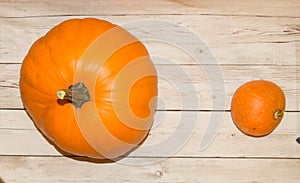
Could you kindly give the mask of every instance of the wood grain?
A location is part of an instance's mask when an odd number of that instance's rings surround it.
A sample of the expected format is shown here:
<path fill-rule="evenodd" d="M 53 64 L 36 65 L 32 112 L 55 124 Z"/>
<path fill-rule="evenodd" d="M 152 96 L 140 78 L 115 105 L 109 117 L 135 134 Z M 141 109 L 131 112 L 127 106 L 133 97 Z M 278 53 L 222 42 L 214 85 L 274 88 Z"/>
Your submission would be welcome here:
<path fill-rule="evenodd" d="M 296 61 L 296 56 L 300 51 L 296 48 L 296 44 L 300 39 L 299 18 L 249 17 L 223 16 L 181 15 L 166 16 L 162 15 L 127 16 L 96 16 L 96 18 L 104 19 L 125 27 L 127 26 L 129 31 L 143 40 L 152 55 L 156 55 L 170 59 L 179 64 L 195 64 L 195 61 L 183 51 L 187 51 L 190 54 L 196 54 L 202 56 L 209 53 L 213 55 L 219 64 L 248 64 L 281 65 L 295 65 Z M 0 18 L 0 29 L 1 27 L 0 41 L 5 44 L 1 45 L 0 50 L 0 63 L 21 63 L 32 43 L 47 32 L 54 26 L 64 20 L 72 18 L 84 18 L 81 16 L 74 17 L 64 16 L 53 17 L 25 18 Z M 160 22 L 167 22 L 171 25 L 182 27 L 186 32 L 170 29 L 167 27 L 161 27 Z M 193 39 L 185 39 L 189 34 L 193 34 L 203 41 L 206 45 L 201 44 Z M 163 44 L 161 41 L 167 38 L 177 41 L 177 45 L 169 43 Z M 157 25 L 149 27 L 145 22 L 148 19 L 157 21 Z M 181 49 L 179 47 L 187 47 L 192 46 L 192 51 Z M 202 60 L 201 63 L 212 64 L 208 61 Z M 162 62 L 156 62 L 158 65 Z M 148 40 L 152 38 L 156 40 Z"/>
<path fill-rule="evenodd" d="M 241 1 L 237 0 L 165 0 L 139 1 L 129 0 L 125 1 L 107 0 L 98 1 L 68 0 L 63 1 L 33 0 L 0 0 L 0 178 L 0 182 L 145 182 L 187 182 L 272 183 L 298 183 L 300 179 L 300 150 L 296 140 L 300 133 L 300 89 L 300 0 Z M 152 57 L 159 74 L 159 105 L 153 128 L 148 138 L 140 149 L 153 146 L 152 150 L 131 153 L 125 160 L 116 163 L 95 161 L 80 157 L 65 155 L 60 152 L 43 137 L 37 130 L 23 108 L 20 97 L 18 80 L 21 63 L 31 44 L 55 25 L 66 19 L 92 17 L 107 20 L 124 27 L 144 42 Z M 232 122 L 229 109 L 231 97 L 239 85 L 254 79 L 265 79 L 273 81 L 284 90 L 287 100 L 287 111 L 282 122 L 271 135 L 260 138 L 247 137 L 239 131 Z M 223 118 L 214 140 L 204 151 L 199 150 L 205 132 L 213 132 L 206 129 L 211 117 L 224 114 Z M 170 158 L 156 144 L 166 141 L 169 137 L 175 138 L 174 142 L 190 137 Z M 225 87 L 225 106 L 212 107 L 213 100 L 220 99 L 221 95 L 214 95 L 211 88 L 215 82 Z M 220 82 L 217 76 L 219 73 L 213 68 L 220 68 L 223 78 Z M 197 119 L 189 117 L 182 119 L 183 114 L 196 115 Z M 155 25 L 147 25 L 147 20 L 156 21 Z M 150 164 L 138 166 L 132 165 L 141 162 Z M 170 27 L 160 26 L 161 22 L 168 23 Z M 182 100 L 190 105 L 181 105 Z M 195 36 L 202 41 L 197 41 L 191 35 Z M 166 39 L 175 41 L 176 45 L 173 41 L 161 42 Z M 165 146 L 173 147 L 173 142 Z M 123 162 L 133 162 L 130 166 Z M 209 80 L 208 75 L 212 76 Z"/>
<path fill-rule="evenodd" d="M 159 77 L 159 99 L 158 110 L 229 110 L 231 98 L 236 89 L 243 83 L 256 79 L 263 79 L 272 81 L 281 87 L 285 93 L 287 102 L 286 110 L 291 111 L 298 111 L 300 93 L 297 84 L 297 72 L 300 72 L 300 68 L 293 66 L 270 66 L 248 65 L 222 65 L 218 66 L 202 65 L 173 65 L 157 64 L 156 67 Z M 23 108 L 18 87 L 20 64 L 1 64 L 0 71 L 0 108 Z M 225 91 L 217 92 L 212 90 L 211 85 L 216 84 L 216 83 L 225 87 Z M 224 100 L 226 106 L 213 106 L 213 101 L 216 99 Z M 209 79 L 207 74 L 213 75 Z M 216 77 L 219 75 L 224 78 Z M 216 70 L 220 68 L 220 72 Z M 223 95 L 226 97 L 223 99 Z"/>
<path fill-rule="evenodd" d="M 280 126 L 269 136 L 261 138 L 255 138 L 246 136 L 240 132 L 234 125 L 228 112 L 225 112 L 216 137 L 209 147 L 203 151 L 200 151 L 200 144 L 208 123 L 211 116 L 223 114 L 220 112 L 199 112 L 197 118 L 187 117 L 182 117 L 183 113 L 194 113 L 192 112 L 184 112 L 158 111 L 156 117 L 154 125 L 148 138 L 142 146 L 153 146 L 152 150 L 144 151 L 140 153 L 134 153 L 130 156 L 148 157 L 165 156 L 160 150 L 158 144 L 165 141 L 169 138 L 175 139 L 181 136 L 187 140 L 174 149 L 173 155 L 180 157 L 257 157 L 290 158 L 300 158 L 300 150 L 296 142 L 297 135 L 297 119 L 299 119 L 299 114 L 296 112 L 290 112 L 286 113 Z M 18 110 L 14 111 L 8 110 L 0 110 L 0 139 L 10 139 L 10 141 L 5 141 L 0 144 L 0 155 L 27 155 L 38 156 L 43 155 L 62 156 L 37 130 L 30 119 L 27 115 L 24 110 Z M 176 148 L 180 148 L 179 152 Z"/>
<path fill-rule="evenodd" d="M 204 0 L 200 1 L 196 0 L 163 0 L 139 1 L 129 0 L 125 2 L 121 1 L 113 1 L 107 0 L 99 1 L 87 0 L 89 1 L 73 0 L 60 1 L 58 0 L 51 1 L 41 0 L 28 0 L 24 1 L 20 0 L 15 1 L 1 0 L 0 3 L 0 16 L 5 17 L 26 17 L 68 15 L 120 15 L 143 14 L 184 14 L 199 14 L 204 15 L 209 14 L 218 15 L 255 16 L 292 17 L 300 17 L 299 9 L 300 5 L 299 0 L 293 0 L 283 1 L 279 0 L 265 1 L 249 1 L 229 0 L 225 1 L 219 0 Z"/>
<path fill-rule="evenodd" d="M 290 183 L 298 183 L 300 178 L 299 169 L 299 159 L 246 159 L 226 159 L 210 158 L 206 159 L 196 158 L 173 158 L 153 164 L 141 166 L 128 166 L 116 163 L 108 163 L 104 164 L 98 163 L 91 163 L 76 161 L 68 158 L 58 157 L 5 157 L 0 157 L 1 162 L 0 167 L 3 180 L 9 182 L 20 182 L 20 178 L 24 182 L 142 182 L 176 182 L 180 183 L 191 182 L 199 182 L 212 183 L 219 182 L 242 183 L 250 183 L 265 182 L 280 183 L 288 181 Z"/>

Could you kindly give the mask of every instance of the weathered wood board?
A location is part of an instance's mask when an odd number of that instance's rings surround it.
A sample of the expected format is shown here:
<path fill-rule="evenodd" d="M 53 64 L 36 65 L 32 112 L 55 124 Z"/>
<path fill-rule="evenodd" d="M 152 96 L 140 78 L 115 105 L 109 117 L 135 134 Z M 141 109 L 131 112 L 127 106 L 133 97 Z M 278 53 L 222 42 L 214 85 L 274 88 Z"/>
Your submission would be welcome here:
<path fill-rule="evenodd" d="M 213 182 L 250 183 L 298 183 L 300 179 L 300 147 L 296 140 L 300 132 L 300 0 L 243 1 L 235 0 L 175 0 L 129 1 L 107 0 L 98 1 L 68 0 L 64 1 L 28 0 L 0 0 L 0 182 L 127 182 L 187 182 L 208 183 Z M 32 43 L 54 26 L 66 19 L 93 17 L 107 20 L 122 26 L 143 41 L 148 49 L 159 75 L 159 103 L 153 127 L 148 137 L 139 149 L 118 162 L 96 161 L 81 157 L 67 155 L 58 150 L 41 135 L 24 109 L 19 91 L 19 73 L 22 61 Z M 287 102 L 285 115 L 280 125 L 270 135 L 260 138 L 255 138 L 244 135 L 233 124 L 230 114 L 230 104 L 233 93 L 243 83 L 255 79 L 264 79 L 272 81 L 279 85 L 285 93 Z M 209 146 L 201 150 L 200 145 L 206 132 L 211 133 L 216 132 L 216 136 Z M 166 142 L 169 137 L 175 141 L 168 146 L 175 149 L 171 154 L 165 154 L 159 142 Z M 222 116 L 221 121 L 213 121 L 218 128 L 211 131 L 207 127 L 212 116 Z M 212 105 L 215 100 L 223 101 L 224 105 Z M 217 84 L 223 90 L 216 92 L 213 87 Z"/>

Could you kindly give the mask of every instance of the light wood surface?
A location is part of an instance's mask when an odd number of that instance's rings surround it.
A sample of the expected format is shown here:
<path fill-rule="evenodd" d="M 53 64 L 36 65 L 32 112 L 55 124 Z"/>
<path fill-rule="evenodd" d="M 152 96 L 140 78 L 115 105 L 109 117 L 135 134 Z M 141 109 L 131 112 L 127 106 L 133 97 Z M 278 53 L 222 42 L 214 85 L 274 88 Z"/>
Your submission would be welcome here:
<path fill-rule="evenodd" d="M 279 182 L 295 183 L 300 181 L 300 146 L 295 139 L 300 136 L 300 0 L 243 1 L 237 0 L 185 0 L 119 1 L 115 0 L 91 1 L 75 0 L 71 1 L 19 0 L 14 1 L 0 0 L 0 182 L 144 182 L 193 182 L 204 183 L 208 182 L 267 183 Z M 22 61 L 32 43 L 55 25 L 66 19 L 94 17 L 107 20 L 125 27 L 136 36 L 141 36 L 153 59 L 159 75 L 159 104 L 153 128 L 144 144 L 137 150 L 163 142 L 173 135 L 187 139 L 178 150 L 167 156 L 163 153 L 143 150 L 130 154 L 119 162 L 101 162 L 63 154 L 47 141 L 36 128 L 23 107 L 19 92 L 19 72 Z M 287 101 L 285 116 L 278 128 L 270 135 L 260 138 L 247 137 L 233 125 L 230 115 L 230 101 L 235 90 L 243 83 L 255 79 L 264 79 L 272 81 L 279 85 L 285 93 Z M 205 44 L 199 44 L 194 40 L 185 39 L 182 31 L 169 30 L 164 27 L 137 27 L 129 26 L 147 20 L 161 21 L 184 28 L 200 38 Z M 207 130 L 211 117 L 216 115 L 223 116 L 215 138 L 206 149 L 201 150 L 200 145 Z M 216 95 L 212 89 L 212 84 L 218 80 L 218 73 L 222 76 L 221 84 L 226 89 Z M 191 55 L 214 56 L 216 63 L 206 59 L 199 65 Z M 176 38 L 176 45 L 160 42 L 169 38 Z M 224 100 L 224 106 L 213 106 L 213 101 Z M 192 117 L 182 118 L 183 114 L 196 115 L 196 120 Z M 177 45 L 193 49 L 188 53 Z M 192 105 L 182 105 L 183 100 Z M 216 73 L 206 73 L 207 69 Z M 200 105 L 194 107 L 195 101 Z M 155 32 L 155 40 L 151 40 Z M 193 127 L 192 132 L 189 126 Z"/>

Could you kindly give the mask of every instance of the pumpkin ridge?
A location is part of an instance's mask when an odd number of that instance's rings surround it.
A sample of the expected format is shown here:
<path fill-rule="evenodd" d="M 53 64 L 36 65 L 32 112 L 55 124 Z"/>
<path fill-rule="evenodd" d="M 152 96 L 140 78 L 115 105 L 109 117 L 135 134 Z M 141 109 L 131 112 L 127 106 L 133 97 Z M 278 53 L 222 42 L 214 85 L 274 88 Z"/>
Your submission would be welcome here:
<path fill-rule="evenodd" d="M 47 90 L 41 90 L 38 88 L 37 87 L 37 83 L 32 83 L 32 78 L 28 78 L 24 77 L 21 76 L 19 80 L 21 81 L 22 79 L 22 83 L 20 83 L 20 85 L 24 83 L 25 84 L 27 84 L 30 89 L 34 90 L 41 94 L 49 96 L 51 96 L 51 93 Z M 34 60 L 30 54 L 28 54 L 25 58 L 24 60 L 26 60 L 26 64 L 22 64 L 20 72 L 22 76 L 22 73 L 26 72 L 26 70 L 24 71 L 25 68 L 31 67 L 36 65 L 33 60 Z M 48 74 L 43 73 L 43 76 L 47 75 L 47 78 L 50 80 L 52 80 L 50 76 L 48 76 Z M 30 72 L 35 72 L 33 73 L 38 74 L 38 72 L 34 70 L 30 70 Z M 55 82 L 52 83 L 55 84 Z"/>
<path fill-rule="evenodd" d="M 65 77 L 65 73 L 61 72 L 64 70 L 60 69 L 60 68 L 57 64 L 53 56 L 52 50 L 50 46 L 50 44 L 48 44 L 48 38 L 44 36 L 43 39 L 44 37 L 44 43 L 45 41 L 44 45 L 48 48 L 49 59 L 52 63 L 54 66 L 56 70 L 57 71 L 53 71 L 53 73 L 57 73 L 55 74 L 61 78 L 61 81 L 63 81 L 67 87 L 67 82 L 68 80 L 66 75 Z M 60 74 L 57 74 L 58 73 Z"/>

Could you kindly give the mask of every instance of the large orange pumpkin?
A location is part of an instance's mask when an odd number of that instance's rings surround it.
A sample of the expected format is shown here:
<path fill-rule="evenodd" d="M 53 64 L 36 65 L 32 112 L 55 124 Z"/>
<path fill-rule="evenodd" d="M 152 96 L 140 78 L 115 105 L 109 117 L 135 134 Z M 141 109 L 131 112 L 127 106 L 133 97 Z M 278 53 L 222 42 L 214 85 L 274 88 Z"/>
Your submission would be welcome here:
<path fill-rule="evenodd" d="M 283 117 L 284 112 L 285 108 L 285 97 L 283 92 L 280 87 L 273 83 L 269 81 L 263 80 L 255 80 L 244 84 L 237 89 L 233 96 L 231 104 L 231 114 L 234 124 L 244 133 L 251 136 L 264 136 L 272 132 L 279 124 Z"/>
<path fill-rule="evenodd" d="M 37 40 L 31 47 L 22 64 L 20 76 L 20 90 L 23 104 L 36 125 L 42 133 L 64 151 L 77 155 L 95 158 L 107 158 L 114 159 L 128 153 L 144 140 L 148 133 L 153 121 L 154 112 L 156 107 L 157 85 L 157 78 L 154 66 L 144 45 L 132 35 L 122 28 L 106 21 L 92 18 L 74 19 L 65 21 L 51 29 L 47 34 Z"/>

